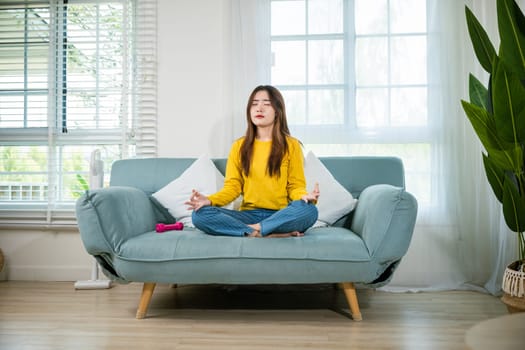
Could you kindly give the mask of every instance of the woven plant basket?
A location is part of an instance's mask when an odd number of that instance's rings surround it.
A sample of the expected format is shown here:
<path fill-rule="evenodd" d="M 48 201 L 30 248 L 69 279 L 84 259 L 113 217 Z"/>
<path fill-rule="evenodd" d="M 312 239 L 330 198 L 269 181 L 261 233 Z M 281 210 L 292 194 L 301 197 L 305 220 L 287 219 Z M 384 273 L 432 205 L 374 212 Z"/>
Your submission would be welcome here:
<path fill-rule="evenodd" d="M 502 289 L 504 293 L 501 299 L 507 306 L 509 312 L 521 312 L 525 311 L 525 264 L 520 261 L 514 261 L 513 263 L 509 264 L 505 270 L 502 283 Z"/>
<path fill-rule="evenodd" d="M 502 283 L 502 290 L 506 293 L 512 296 L 519 297 L 525 297 L 525 265 L 520 261 L 515 261 L 509 264 L 505 270 Z M 521 267 L 518 271 L 518 269 L 521 264 Z"/>

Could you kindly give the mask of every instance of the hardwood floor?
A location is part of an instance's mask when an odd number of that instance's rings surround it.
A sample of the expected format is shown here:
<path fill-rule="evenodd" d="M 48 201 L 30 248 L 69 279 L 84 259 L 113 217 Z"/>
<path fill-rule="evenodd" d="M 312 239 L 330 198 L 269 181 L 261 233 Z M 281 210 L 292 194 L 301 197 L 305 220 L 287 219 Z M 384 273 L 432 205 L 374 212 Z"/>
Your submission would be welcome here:
<path fill-rule="evenodd" d="M 363 318 L 361 322 L 352 321 L 348 314 L 348 308 L 343 291 L 328 285 L 312 286 L 181 286 L 174 288 L 160 284 L 155 290 L 146 318 L 142 320 L 134 319 L 143 284 L 117 285 L 107 290 L 74 290 L 73 283 L 43 282 L 0 282 L 0 349 L 211 349 L 215 350 L 264 349 L 465 349 L 465 332 L 478 322 L 505 314 L 506 308 L 497 297 L 474 292 L 392 293 L 358 289 L 357 293 Z"/>

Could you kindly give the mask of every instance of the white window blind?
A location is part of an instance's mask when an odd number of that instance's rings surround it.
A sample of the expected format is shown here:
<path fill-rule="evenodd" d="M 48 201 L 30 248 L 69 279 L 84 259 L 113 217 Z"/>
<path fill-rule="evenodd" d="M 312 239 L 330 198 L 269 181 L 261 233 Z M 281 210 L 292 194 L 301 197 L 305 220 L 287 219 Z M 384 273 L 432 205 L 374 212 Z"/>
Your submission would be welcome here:
<path fill-rule="evenodd" d="M 108 174 L 113 160 L 135 156 L 156 156 L 156 0 L 151 0 L 71 0 L 58 1 L 0 1 L 0 225 L 69 225 L 74 223 L 73 203 L 87 189 L 90 154 L 95 149 L 99 149 Z"/>

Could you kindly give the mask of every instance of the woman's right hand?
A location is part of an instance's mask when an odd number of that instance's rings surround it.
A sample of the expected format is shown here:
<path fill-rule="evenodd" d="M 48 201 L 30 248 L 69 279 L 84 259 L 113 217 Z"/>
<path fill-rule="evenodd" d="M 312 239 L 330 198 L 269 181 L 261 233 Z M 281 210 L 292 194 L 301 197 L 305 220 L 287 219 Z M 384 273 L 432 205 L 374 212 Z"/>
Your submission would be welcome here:
<path fill-rule="evenodd" d="M 314 186 L 314 188 L 311 192 L 307 194 L 302 196 L 301 199 L 307 203 L 311 202 L 312 203 L 316 204 L 319 197 L 320 196 L 319 183 L 316 182 Z"/>
<path fill-rule="evenodd" d="M 193 210 L 197 211 L 202 207 L 207 205 L 211 205 L 211 201 L 204 195 L 193 189 L 189 201 L 186 201 L 185 204 L 188 205 L 188 210 Z"/>

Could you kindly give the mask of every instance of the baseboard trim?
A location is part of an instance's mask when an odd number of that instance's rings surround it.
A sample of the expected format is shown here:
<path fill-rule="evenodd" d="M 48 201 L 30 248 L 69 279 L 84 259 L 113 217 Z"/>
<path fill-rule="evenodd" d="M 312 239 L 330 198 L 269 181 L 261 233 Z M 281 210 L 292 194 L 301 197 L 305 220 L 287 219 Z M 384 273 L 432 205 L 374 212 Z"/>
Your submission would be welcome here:
<path fill-rule="evenodd" d="M 6 266 L 7 269 L 5 279 L 15 281 L 69 281 L 74 282 L 78 280 L 88 280 L 91 275 L 91 266 L 72 266 L 68 267 L 62 266 L 53 266 Z M 105 278 L 103 275 L 101 278 Z"/>

